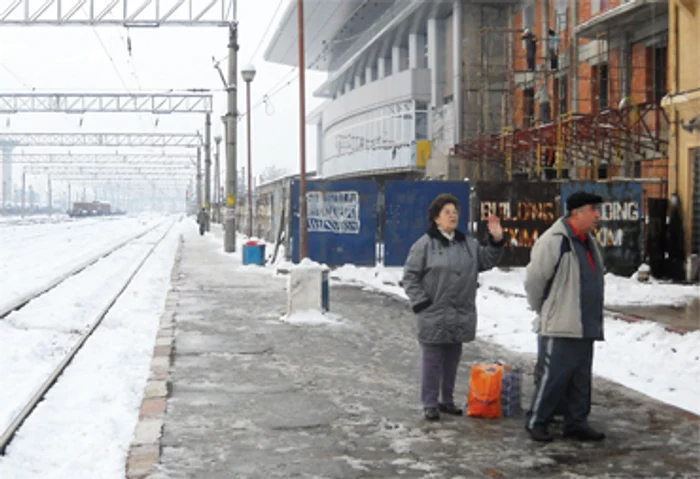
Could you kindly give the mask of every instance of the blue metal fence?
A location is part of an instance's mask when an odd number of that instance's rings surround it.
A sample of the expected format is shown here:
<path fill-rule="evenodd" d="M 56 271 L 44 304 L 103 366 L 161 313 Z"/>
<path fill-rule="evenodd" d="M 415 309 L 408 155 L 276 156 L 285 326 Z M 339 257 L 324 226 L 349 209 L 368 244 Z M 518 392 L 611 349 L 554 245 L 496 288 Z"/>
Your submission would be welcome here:
<path fill-rule="evenodd" d="M 427 215 L 428 208 L 436 196 L 442 193 L 448 193 L 454 195 L 460 202 L 461 210 L 458 228 L 468 235 L 470 188 L 469 182 L 403 181 L 387 181 L 385 185 L 384 259 L 384 265 L 389 266 L 400 266 L 404 264 L 411 246 L 426 230 L 429 225 Z"/>
<path fill-rule="evenodd" d="M 375 242 L 377 223 L 377 202 L 378 190 L 376 182 L 361 180 L 349 181 L 307 181 L 307 208 L 309 239 L 309 259 L 332 266 L 342 265 L 346 263 L 365 266 L 374 266 L 376 254 Z M 299 263 L 299 182 L 295 181 L 292 187 L 292 260 Z"/>

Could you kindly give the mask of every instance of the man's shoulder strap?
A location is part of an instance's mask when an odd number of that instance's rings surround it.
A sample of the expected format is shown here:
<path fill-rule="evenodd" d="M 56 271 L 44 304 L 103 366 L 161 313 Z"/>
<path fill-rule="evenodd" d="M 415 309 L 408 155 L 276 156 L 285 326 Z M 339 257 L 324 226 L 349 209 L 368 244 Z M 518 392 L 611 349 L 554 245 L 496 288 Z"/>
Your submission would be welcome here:
<path fill-rule="evenodd" d="M 558 271 L 563 255 L 571 250 L 570 240 L 566 236 L 562 236 L 562 239 L 560 247 L 560 253 L 552 275 L 548 281 L 546 286 L 543 300 L 546 300 L 549 295 L 555 277 Z"/>

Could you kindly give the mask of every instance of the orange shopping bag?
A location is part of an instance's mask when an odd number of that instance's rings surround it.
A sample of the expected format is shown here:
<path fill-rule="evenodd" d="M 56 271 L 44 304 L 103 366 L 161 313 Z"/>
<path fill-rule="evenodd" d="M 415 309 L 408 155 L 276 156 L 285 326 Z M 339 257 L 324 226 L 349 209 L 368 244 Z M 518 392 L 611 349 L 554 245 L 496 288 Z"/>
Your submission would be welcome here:
<path fill-rule="evenodd" d="M 503 416 L 501 406 L 501 385 L 503 374 L 503 366 L 496 364 L 477 364 L 472 367 L 468 396 L 467 413 L 470 416 L 489 418 L 499 418 Z"/>
<path fill-rule="evenodd" d="M 488 364 L 477 364 L 472 367 L 467 406 L 467 415 L 476 417 L 493 418 L 516 415 L 520 408 L 520 370 L 511 366 L 498 363 L 490 363 Z"/>

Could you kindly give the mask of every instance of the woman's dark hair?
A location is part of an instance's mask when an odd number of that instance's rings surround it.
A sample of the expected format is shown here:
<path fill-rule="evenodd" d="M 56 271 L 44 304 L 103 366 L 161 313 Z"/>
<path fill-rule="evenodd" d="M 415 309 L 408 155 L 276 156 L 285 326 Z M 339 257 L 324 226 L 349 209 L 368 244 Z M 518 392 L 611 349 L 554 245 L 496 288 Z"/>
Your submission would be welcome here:
<path fill-rule="evenodd" d="M 435 223 L 435 218 L 439 216 L 444 206 L 448 204 L 453 204 L 459 213 L 460 209 L 460 204 L 458 199 L 454 196 L 450 194 L 439 194 L 433 201 L 430 206 L 428 210 L 428 220 L 431 225 Z"/>

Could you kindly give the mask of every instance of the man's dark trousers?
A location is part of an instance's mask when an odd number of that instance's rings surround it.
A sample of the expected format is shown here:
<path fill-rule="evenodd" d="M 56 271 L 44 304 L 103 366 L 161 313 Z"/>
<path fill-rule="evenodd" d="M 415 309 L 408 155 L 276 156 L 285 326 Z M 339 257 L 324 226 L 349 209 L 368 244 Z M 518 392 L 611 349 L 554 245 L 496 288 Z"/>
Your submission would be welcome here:
<path fill-rule="evenodd" d="M 565 429 L 571 430 L 587 427 L 587 418 L 590 411 L 593 350 L 593 339 L 581 339 L 550 337 L 543 337 L 540 352 L 543 356 L 542 360 L 541 377 L 536 389 L 531 407 L 526 416 L 526 424 L 529 428 L 546 427 L 551 420 L 562 401 L 566 402 L 565 423 Z"/>

